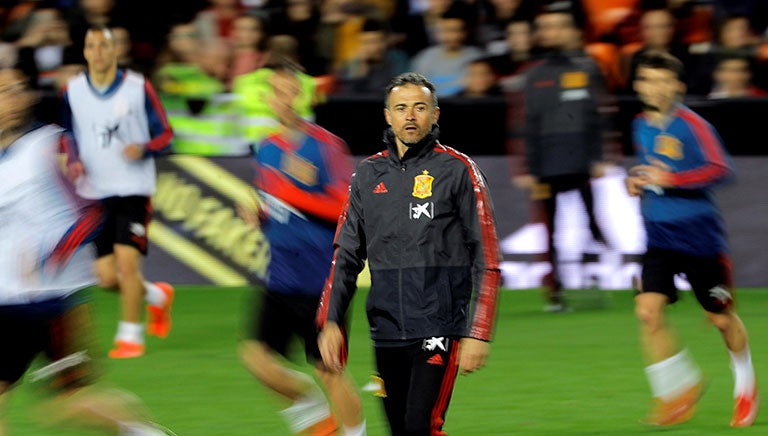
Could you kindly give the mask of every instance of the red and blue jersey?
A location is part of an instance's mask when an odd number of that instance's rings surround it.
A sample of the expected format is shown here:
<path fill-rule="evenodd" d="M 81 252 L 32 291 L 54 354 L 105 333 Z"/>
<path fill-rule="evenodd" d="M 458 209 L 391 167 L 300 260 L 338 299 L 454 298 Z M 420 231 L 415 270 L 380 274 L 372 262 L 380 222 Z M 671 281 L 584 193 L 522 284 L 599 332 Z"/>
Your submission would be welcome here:
<path fill-rule="evenodd" d="M 265 138 L 254 152 L 255 177 L 253 182 L 259 190 L 264 203 L 265 220 L 262 229 L 270 245 L 271 258 L 267 271 L 266 284 L 270 291 L 289 294 L 320 295 L 331 265 L 336 224 L 346 199 L 352 168 L 346 144 L 339 138 L 315 124 L 303 121 L 298 129 L 287 131 L 282 131 Z"/>
<path fill-rule="evenodd" d="M 733 176 L 733 165 L 714 127 L 687 107 L 683 105 L 675 105 L 664 127 L 651 124 L 643 113 L 633 122 L 633 135 L 638 155 L 642 163 L 650 165 L 654 159 L 666 165 L 672 174 L 672 186 L 662 190 L 655 187 L 647 187 L 642 196 L 641 207 L 647 234 L 648 246 L 708 257 L 728 251 L 723 220 L 713 198 L 712 188 Z"/>

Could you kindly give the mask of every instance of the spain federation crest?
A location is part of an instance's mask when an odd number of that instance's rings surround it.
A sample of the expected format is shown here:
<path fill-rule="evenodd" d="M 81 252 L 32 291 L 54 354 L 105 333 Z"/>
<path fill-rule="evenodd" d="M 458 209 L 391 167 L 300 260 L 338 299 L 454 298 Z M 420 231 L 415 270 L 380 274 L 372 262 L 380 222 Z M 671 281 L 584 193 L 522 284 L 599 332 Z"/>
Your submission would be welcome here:
<path fill-rule="evenodd" d="M 673 136 L 665 134 L 661 134 L 656 137 L 654 148 L 654 152 L 674 160 L 679 160 L 683 158 L 682 144 L 680 140 Z"/>
<path fill-rule="evenodd" d="M 432 184 L 434 180 L 434 177 L 430 175 L 428 171 L 424 169 L 423 173 L 414 177 L 414 186 L 412 194 L 415 197 L 422 199 L 432 196 Z"/>

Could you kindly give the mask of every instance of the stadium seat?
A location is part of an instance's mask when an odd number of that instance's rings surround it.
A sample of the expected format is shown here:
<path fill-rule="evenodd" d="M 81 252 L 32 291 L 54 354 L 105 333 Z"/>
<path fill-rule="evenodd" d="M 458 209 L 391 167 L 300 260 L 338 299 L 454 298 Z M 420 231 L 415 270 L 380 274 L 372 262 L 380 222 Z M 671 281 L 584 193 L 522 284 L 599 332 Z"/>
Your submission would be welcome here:
<path fill-rule="evenodd" d="M 621 76 L 619 72 L 619 59 L 618 50 L 615 45 L 610 43 L 595 42 L 586 44 L 585 50 L 597 63 L 605 77 L 607 86 L 612 90 L 621 84 Z"/>
<path fill-rule="evenodd" d="M 582 0 L 584 11 L 589 19 L 589 24 L 590 28 L 587 36 L 589 41 L 598 41 L 607 36 L 613 34 L 619 25 L 629 17 L 638 6 L 639 0 Z"/>

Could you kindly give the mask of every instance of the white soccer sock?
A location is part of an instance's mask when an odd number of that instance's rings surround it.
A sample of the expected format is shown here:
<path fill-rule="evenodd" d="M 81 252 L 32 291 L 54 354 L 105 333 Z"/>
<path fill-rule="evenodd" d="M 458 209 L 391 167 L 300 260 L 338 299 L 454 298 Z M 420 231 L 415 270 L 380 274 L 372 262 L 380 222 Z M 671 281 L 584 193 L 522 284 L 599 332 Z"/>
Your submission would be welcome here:
<path fill-rule="evenodd" d="M 675 398 L 700 381 L 702 377 L 700 369 L 690 357 L 685 349 L 675 355 L 660 362 L 655 363 L 645 368 L 653 396 L 668 401 Z"/>
<path fill-rule="evenodd" d="M 118 329 L 115 337 L 115 341 L 123 341 L 141 344 L 144 344 L 144 325 L 141 323 L 135 323 L 120 321 L 118 324 Z"/>
<path fill-rule="evenodd" d="M 734 397 L 738 397 L 739 394 L 743 394 L 747 395 L 751 394 L 755 384 L 755 373 L 751 358 L 751 353 L 748 345 L 742 351 L 738 352 L 729 351 L 731 362 L 731 367 L 734 377 Z"/>
<path fill-rule="evenodd" d="M 364 419 L 360 424 L 353 426 L 349 426 L 343 425 L 343 436 L 367 436 L 366 429 L 366 422 Z"/>
<path fill-rule="evenodd" d="M 293 433 L 299 433 L 306 429 L 330 416 L 330 410 L 327 399 L 320 388 L 315 383 L 313 387 L 300 397 L 289 407 L 279 412 Z"/>
<path fill-rule="evenodd" d="M 165 293 L 161 290 L 158 286 L 151 282 L 145 281 L 144 283 L 146 291 L 145 298 L 146 302 L 150 305 L 157 306 L 161 306 L 165 303 L 166 297 Z"/>
<path fill-rule="evenodd" d="M 149 424 L 138 422 L 124 422 L 119 424 L 119 436 L 165 436 L 166 433 Z"/>

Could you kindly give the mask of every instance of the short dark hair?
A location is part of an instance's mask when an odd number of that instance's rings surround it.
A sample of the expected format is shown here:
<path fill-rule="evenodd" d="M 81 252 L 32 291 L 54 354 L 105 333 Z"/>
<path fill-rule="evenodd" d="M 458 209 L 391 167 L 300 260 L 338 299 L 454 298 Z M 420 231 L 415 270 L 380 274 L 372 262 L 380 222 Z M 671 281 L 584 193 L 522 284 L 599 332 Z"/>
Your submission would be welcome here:
<path fill-rule="evenodd" d="M 415 72 L 406 72 L 394 77 L 390 82 L 386 89 L 385 98 L 385 108 L 388 104 L 388 98 L 394 88 L 410 84 L 427 88 L 431 92 L 434 106 L 438 107 L 438 99 L 436 93 L 435 86 L 424 76 Z"/>
<path fill-rule="evenodd" d="M 663 69 L 674 72 L 678 79 L 682 79 L 685 73 L 683 63 L 676 57 L 664 51 L 650 51 L 643 54 L 638 58 L 637 68 L 644 67 L 654 69 Z"/>

